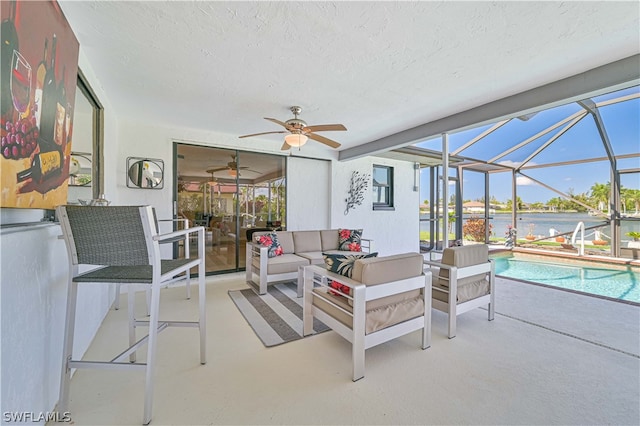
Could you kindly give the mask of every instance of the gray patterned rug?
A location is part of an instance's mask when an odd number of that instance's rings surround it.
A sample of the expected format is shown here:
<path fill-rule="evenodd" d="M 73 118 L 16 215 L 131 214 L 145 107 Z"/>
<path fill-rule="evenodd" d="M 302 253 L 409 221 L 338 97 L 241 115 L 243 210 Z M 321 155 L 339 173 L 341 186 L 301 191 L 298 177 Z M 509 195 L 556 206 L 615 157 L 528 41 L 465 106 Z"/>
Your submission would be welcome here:
<path fill-rule="evenodd" d="M 230 290 L 229 295 L 244 317 L 265 346 L 269 347 L 301 339 L 303 330 L 303 298 L 297 298 L 296 282 L 285 282 L 268 286 L 268 294 L 259 297 L 252 289 Z M 318 333 L 330 330 L 325 324 L 314 318 L 314 331 Z"/>

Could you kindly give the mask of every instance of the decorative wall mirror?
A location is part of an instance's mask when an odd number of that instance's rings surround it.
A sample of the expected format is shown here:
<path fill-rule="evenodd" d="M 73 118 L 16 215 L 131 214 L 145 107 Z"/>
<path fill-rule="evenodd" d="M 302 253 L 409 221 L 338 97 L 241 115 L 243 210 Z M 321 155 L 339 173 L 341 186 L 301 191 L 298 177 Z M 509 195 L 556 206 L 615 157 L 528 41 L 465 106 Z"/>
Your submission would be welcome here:
<path fill-rule="evenodd" d="M 150 189 L 162 189 L 164 184 L 164 162 L 160 159 L 155 159 L 135 157 L 127 157 L 127 187 L 131 188 Z"/>

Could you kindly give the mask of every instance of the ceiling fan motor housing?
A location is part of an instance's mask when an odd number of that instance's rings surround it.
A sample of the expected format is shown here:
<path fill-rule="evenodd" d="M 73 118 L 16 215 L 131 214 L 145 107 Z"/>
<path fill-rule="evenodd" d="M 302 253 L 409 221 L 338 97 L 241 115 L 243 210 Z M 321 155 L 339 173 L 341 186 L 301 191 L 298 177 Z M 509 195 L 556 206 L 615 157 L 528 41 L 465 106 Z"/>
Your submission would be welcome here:
<path fill-rule="evenodd" d="M 307 123 L 304 121 L 300 119 L 294 118 L 295 119 L 290 119 L 286 121 L 285 122 L 286 125 L 288 130 L 294 132 L 301 132 L 306 126 L 307 128 Z"/>

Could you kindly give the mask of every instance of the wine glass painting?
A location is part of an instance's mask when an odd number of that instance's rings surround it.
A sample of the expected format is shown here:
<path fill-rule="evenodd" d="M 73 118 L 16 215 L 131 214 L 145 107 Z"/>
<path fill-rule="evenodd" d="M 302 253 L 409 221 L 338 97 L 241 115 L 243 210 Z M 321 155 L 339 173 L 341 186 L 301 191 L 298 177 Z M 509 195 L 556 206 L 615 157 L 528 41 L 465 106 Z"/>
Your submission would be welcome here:
<path fill-rule="evenodd" d="M 68 196 L 70 158 L 73 128 L 73 115 L 77 84 L 79 44 L 57 1 L 0 0 L 2 20 L 2 41 L 0 45 L 2 68 L 0 75 L 0 94 L 2 98 L 0 113 L 0 208 L 51 209 L 67 202 Z"/>
<path fill-rule="evenodd" d="M 30 65 L 25 58 L 21 55 L 19 51 L 14 50 L 12 60 L 12 71 L 10 85 L 11 93 L 14 107 L 19 114 L 21 119 L 29 115 L 29 106 L 31 90 L 32 70 Z"/>

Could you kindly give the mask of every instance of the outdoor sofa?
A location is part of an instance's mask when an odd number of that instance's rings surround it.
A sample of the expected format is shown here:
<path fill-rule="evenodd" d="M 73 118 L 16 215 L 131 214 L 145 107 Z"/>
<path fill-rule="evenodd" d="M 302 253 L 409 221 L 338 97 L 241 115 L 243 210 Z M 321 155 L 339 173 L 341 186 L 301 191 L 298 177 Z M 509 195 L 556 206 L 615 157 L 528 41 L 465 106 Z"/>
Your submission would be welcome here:
<path fill-rule="evenodd" d="M 340 250 L 340 232 L 347 231 L 357 231 L 361 234 L 362 230 L 349 230 L 334 229 L 330 230 L 278 231 L 271 232 L 267 231 L 253 233 L 251 240 L 246 243 L 246 280 L 261 295 L 267 294 L 267 286 L 272 283 L 289 280 L 297 280 L 300 267 L 311 265 L 324 265 L 323 253 L 340 254 L 353 254 L 353 251 Z M 281 249 L 278 255 L 269 258 L 269 248 L 257 243 L 256 239 L 266 234 L 270 235 L 275 234 Z M 359 238 L 359 248 L 367 253 L 371 251 L 372 240 Z M 298 297 L 302 297 L 302 287 L 298 285 Z M 254 282 L 254 273 L 258 280 Z"/>

